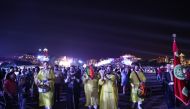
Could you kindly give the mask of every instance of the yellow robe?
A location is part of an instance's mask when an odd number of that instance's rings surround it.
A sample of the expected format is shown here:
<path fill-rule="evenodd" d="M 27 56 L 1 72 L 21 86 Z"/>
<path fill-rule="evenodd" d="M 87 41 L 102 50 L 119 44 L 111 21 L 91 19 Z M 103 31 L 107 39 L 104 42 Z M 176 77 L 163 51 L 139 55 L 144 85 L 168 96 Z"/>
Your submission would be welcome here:
<path fill-rule="evenodd" d="M 139 101 L 144 101 L 144 99 L 138 97 L 137 93 L 139 85 L 140 85 L 140 83 L 138 79 L 136 74 L 134 73 L 136 72 L 132 72 L 130 75 L 130 82 L 132 87 L 131 90 L 131 99 L 133 103 L 135 103 Z M 141 82 L 145 82 L 146 81 L 146 77 L 144 76 L 143 72 L 138 72 L 140 73 L 137 73 L 141 81 Z"/>
<path fill-rule="evenodd" d="M 94 79 L 90 79 L 86 73 L 83 75 L 83 77 L 84 89 L 86 98 L 86 102 L 85 106 L 89 106 L 98 105 L 98 76 L 96 75 Z"/>
<path fill-rule="evenodd" d="M 38 80 L 41 80 L 39 81 L 50 79 L 49 83 L 50 89 L 50 91 L 46 93 L 39 93 L 39 106 L 45 106 L 52 107 L 53 105 L 53 96 L 54 92 L 53 94 L 54 90 L 54 86 L 55 76 L 53 71 L 51 70 L 50 69 L 49 73 L 42 73 L 45 71 L 41 70 L 38 74 L 37 76 Z"/>
<path fill-rule="evenodd" d="M 118 107 L 118 92 L 116 82 L 116 76 L 112 74 L 111 74 L 107 76 L 111 79 L 100 80 L 102 79 L 99 80 L 99 85 L 101 85 L 102 86 L 100 96 L 100 109 L 117 109 Z"/>

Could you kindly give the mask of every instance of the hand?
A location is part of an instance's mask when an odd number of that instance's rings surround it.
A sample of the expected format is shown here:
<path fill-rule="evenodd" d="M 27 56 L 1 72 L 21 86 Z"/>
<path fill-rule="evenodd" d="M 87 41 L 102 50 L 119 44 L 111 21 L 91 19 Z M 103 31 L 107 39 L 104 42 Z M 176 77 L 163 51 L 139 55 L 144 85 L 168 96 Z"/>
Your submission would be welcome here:
<path fill-rule="evenodd" d="M 135 87 L 135 85 L 133 84 L 130 85 L 133 87 Z"/>

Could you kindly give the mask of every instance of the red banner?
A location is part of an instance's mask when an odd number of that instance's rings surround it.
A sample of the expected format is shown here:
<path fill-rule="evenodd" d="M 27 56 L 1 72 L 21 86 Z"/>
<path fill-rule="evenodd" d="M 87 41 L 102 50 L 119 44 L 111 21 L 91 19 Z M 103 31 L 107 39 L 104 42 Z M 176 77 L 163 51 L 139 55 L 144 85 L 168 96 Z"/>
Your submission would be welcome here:
<path fill-rule="evenodd" d="M 185 79 L 185 74 L 183 72 L 183 67 L 181 66 L 179 54 L 178 52 L 179 50 L 176 43 L 175 36 L 174 34 L 173 48 L 174 60 L 173 62 L 174 66 L 174 89 L 175 97 L 185 104 L 186 105 L 190 104 L 189 103 L 189 95 Z"/>

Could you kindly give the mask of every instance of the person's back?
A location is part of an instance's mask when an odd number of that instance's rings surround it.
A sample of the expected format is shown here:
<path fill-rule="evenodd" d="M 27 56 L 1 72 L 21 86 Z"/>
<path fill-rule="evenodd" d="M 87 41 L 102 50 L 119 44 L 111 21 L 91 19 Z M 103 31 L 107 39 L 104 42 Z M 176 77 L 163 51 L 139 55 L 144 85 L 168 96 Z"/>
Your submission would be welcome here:
<path fill-rule="evenodd" d="M 169 66 L 168 67 L 167 69 L 163 74 L 164 79 L 163 77 L 164 82 L 163 80 L 164 88 L 165 99 L 168 107 L 168 109 L 174 109 L 175 103 L 174 88 L 174 79 L 173 81 L 174 77 L 173 72 Z"/>

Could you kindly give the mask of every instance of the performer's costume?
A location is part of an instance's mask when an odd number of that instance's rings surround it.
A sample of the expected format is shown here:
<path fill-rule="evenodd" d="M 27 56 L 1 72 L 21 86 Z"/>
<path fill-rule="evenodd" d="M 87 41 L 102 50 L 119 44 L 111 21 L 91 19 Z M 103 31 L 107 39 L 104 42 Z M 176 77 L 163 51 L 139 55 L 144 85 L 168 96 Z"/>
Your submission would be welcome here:
<path fill-rule="evenodd" d="M 118 91 L 116 83 L 116 76 L 113 74 L 107 74 L 107 78 L 106 78 L 103 80 L 100 79 L 99 81 L 99 85 L 102 85 L 100 97 L 100 109 L 117 109 L 118 107 Z"/>
<path fill-rule="evenodd" d="M 139 80 L 140 79 L 142 83 L 143 82 L 147 81 L 146 80 L 146 78 L 143 73 L 144 72 L 137 72 L 139 73 L 135 72 L 133 72 L 130 74 L 130 78 L 131 90 L 131 99 L 133 103 L 133 107 L 132 105 L 133 108 L 138 101 L 138 108 L 141 109 L 142 100 L 143 102 L 144 100 L 145 99 L 138 97 L 138 95 L 137 95 L 140 83 L 140 82 Z M 137 74 L 139 76 L 137 77 Z M 139 77 L 140 78 L 139 79 L 138 78 Z"/>
<path fill-rule="evenodd" d="M 42 92 L 39 93 L 39 104 L 40 106 L 51 107 L 53 106 L 53 100 L 54 88 L 54 84 L 55 76 L 53 70 L 41 70 L 38 74 L 37 76 L 38 80 L 39 81 L 40 81 L 48 85 L 50 89 L 49 91 L 44 93 Z"/>
<path fill-rule="evenodd" d="M 98 79 L 99 79 L 97 74 L 95 74 L 93 69 L 91 65 L 90 67 L 87 67 L 86 72 L 87 73 L 84 73 L 83 77 L 84 89 L 86 98 L 86 102 L 85 106 L 89 106 L 87 107 L 91 108 L 91 106 L 94 106 L 94 108 L 97 108 L 98 102 Z"/>

